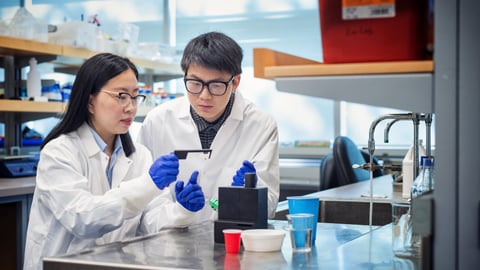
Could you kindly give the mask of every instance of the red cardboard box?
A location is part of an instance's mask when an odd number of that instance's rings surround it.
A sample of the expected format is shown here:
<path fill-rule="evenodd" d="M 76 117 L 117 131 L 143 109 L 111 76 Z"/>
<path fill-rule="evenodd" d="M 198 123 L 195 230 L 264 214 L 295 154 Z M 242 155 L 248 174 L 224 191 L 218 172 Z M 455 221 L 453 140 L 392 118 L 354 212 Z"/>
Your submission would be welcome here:
<path fill-rule="evenodd" d="M 319 0 L 320 27 L 321 31 L 324 63 L 345 63 L 379 61 L 424 60 L 427 56 L 427 16 L 428 12 L 427 8 L 428 0 Z"/>

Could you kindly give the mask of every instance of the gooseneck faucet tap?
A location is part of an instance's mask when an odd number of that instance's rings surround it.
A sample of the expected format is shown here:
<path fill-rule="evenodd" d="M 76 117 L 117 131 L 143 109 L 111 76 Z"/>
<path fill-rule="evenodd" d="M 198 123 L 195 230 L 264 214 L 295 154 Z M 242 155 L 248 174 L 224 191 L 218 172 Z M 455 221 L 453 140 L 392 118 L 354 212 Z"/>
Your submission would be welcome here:
<path fill-rule="evenodd" d="M 389 132 L 392 125 L 401 120 L 399 119 L 395 119 L 390 122 L 388 123 L 387 124 L 384 131 L 384 143 L 388 143 L 389 141 Z"/>
<path fill-rule="evenodd" d="M 391 126 L 397 122 L 403 120 L 412 120 L 414 127 L 414 144 L 413 142 L 414 150 L 413 157 L 415 161 L 413 165 L 414 176 L 418 175 L 419 167 L 418 157 L 419 153 L 419 125 L 421 120 L 425 121 L 426 127 L 426 147 L 427 155 L 431 155 L 431 142 L 430 138 L 431 134 L 432 114 L 428 113 L 427 114 L 415 113 L 406 113 L 402 114 L 390 114 L 381 116 L 373 121 L 370 127 L 369 132 L 368 150 L 371 158 L 372 159 L 375 149 L 375 145 L 374 134 L 376 126 L 382 121 L 388 119 L 394 119 L 386 125 L 384 132 L 384 142 L 388 144 L 389 138 L 389 133 Z"/>
<path fill-rule="evenodd" d="M 384 120 L 388 119 L 401 120 L 412 120 L 413 116 L 413 113 L 406 113 L 404 114 L 390 114 L 382 116 L 379 117 L 372 122 L 369 131 L 368 151 L 371 157 L 372 156 L 373 156 L 375 149 L 375 144 L 374 135 L 375 129 L 378 124 Z"/>

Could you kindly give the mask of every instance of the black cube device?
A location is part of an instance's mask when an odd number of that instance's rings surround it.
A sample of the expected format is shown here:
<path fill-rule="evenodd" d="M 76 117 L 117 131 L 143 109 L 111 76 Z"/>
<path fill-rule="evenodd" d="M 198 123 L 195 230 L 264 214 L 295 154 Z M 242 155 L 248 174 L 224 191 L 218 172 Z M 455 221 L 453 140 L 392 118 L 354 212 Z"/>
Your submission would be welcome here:
<path fill-rule="evenodd" d="M 263 229 L 268 227 L 268 201 L 267 199 L 268 191 L 267 187 L 255 187 L 251 188 L 237 187 L 219 187 L 218 210 L 218 219 L 214 223 L 214 241 L 217 243 L 224 243 L 223 229 L 239 229 L 243 230 L 248 229 Z"/>

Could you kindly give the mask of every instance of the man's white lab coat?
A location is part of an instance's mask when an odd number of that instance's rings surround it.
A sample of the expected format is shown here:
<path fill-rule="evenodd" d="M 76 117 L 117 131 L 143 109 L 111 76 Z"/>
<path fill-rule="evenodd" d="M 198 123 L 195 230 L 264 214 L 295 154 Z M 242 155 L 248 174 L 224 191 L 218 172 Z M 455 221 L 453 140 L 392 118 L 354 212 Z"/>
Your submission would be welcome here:
<path fill-rule="evenodd" d="M 271 116 L 261 111 L 251 102 L 243 98 L 237 90 L 231 113 L 219 130 L 211 145 L 212 152 L 210 160 L 201 154 L 189 155 L 186 160 L 180 160 L 180 172 L 177 180 L 188 181 L 193 170 L 199 170 L 198 182 L 201 186 L 206 198 L 205 207 L 197 213 L 178 211 L 179 204 L 175 202 L 175 193 L 173 184 L 148 206 L 149 211 L 145 213 L 142 224 L 147 232 L 154 232 L 161 228 L 174 224 L 181 226 L 216 219 L 216 212 L 212 210 L 208 203 L 211 198 L 218 199 L 218 186 L 231 186 L 232 179 L 244 160 L 252 161 L 256 169 L 258 180 L 258 186 L 268 186 L 268 209 L 269 217 L 274 217 L 279 197 L 278 131 L 276 122 Z M 140 128 L 137 140 L 148 148 L 152 154 L 154 159 L 177 150 L 194 149 L 198 150 L 202 149 L 197 127 L 190 113 L 190 105 L 187 97 L 182 97 L 163 104 L 149 112 Z"/>

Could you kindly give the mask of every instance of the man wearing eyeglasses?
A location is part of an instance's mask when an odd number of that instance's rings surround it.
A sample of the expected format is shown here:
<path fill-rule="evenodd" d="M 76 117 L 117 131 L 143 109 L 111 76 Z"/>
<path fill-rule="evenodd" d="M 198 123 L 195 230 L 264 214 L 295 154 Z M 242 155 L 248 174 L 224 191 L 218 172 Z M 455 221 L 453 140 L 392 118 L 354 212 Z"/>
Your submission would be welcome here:
<path fill-rule="evenodd" d="M 244 173 L 257 173 L 258 185 L 268 187 L 268 213 L 270 218 L 274 217 L 279 195 L 278 131 L 276 122 L 271 116 L 260 110 L 250 101 L 246 99 L 237 91 L 241 80 L 243 51 L 234 40 L 222 33 L 209 32 L 192 39 L 185 48 L 181 62 L 186 92 L 186 96 L 165 103 L 150 111 L 143 122 L 138 135 L 138 141 L 150 149 L 154 158 L 169 154 L 170 159 L 177 161 L 174 151 L 188 149 L 212 149 L 211 155 L 209 159 L 202 155 L 192 155 L 179 162 L 179 172 L 177 179 L 181 180 L 188 179 L 194 170 L 199 172 L 197 182 L 202 188 L 207 206 L 209 200 L 218 198 L 218 186 L 244 186 Z M 183 188 L 181 184 L 172 185 L 151 203 L 143 218 L 144 230 L 152 232 L 167 226 L 183 226 L 216 219 L 216 213 L 213 209 L 192 203 L 189 207 L 180 207 L 183 198 L 175 197 L 175 190 Z"/>

